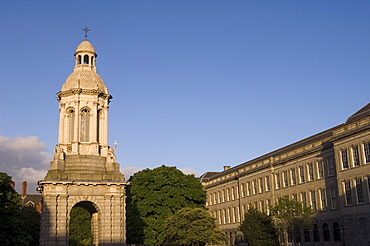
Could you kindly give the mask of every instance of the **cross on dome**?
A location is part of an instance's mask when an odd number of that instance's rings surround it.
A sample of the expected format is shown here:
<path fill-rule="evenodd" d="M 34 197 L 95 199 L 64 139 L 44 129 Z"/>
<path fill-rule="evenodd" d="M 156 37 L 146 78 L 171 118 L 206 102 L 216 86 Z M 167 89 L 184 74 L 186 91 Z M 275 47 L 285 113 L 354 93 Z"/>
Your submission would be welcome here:
<path fill-rule="evenodd" d="M 88 29 L 87 25 L 84 29 L 82 29 L 85 33 L 84 38 L 85 36 L 85 40 L 87 40 L 87 35 L 88 31 L 90 31 L 90 29 Z"/>

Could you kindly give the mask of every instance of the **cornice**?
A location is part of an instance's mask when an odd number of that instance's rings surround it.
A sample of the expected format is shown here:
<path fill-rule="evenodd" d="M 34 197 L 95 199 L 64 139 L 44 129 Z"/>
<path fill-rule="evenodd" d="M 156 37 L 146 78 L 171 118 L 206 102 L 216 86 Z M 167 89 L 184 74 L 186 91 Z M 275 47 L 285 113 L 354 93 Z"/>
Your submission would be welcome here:
<path fill-rule="evenodd" d="M 58 96 L 56 98 L 59 102 L 61 99 L 61 97 L 64 97 L 78 94 L 93 95 L 98 95 L 96 96 L 101 97 L 104 99 L 109 100 L 113 98 L 110 94 L 107 94 L 99 90 L 91 89 L 84 89 L 79 88 L 75 88 L 65 91 L 61 91 L 55 94 Z"/>

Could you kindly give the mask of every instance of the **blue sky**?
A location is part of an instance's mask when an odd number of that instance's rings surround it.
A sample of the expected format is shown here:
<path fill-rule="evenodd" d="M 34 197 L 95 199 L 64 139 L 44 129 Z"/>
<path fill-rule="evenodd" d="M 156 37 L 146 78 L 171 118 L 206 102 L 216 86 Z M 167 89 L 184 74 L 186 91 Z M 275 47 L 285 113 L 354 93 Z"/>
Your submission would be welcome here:
<path fill-rule="evenodd" d="M 97 53 L 97 69 L 113 96 L 110 106 L 109 127 L 110 143 L 118 141 L 117 158 L 126 177 L 139 168 L 153 168 L 163 164 L 199 174 L 209 171 L 221 171 L 224 165 L 236 165 L 345 122 L 346 118 L 369 102 L 370 56 L 370 1 L 211 1 L 174 1 L 1 1 L 0 6 L 0 81 L 1 87 L 0 106 L 0 171 L 7 172 L 13 176 L 19 189 L 21 180 L 28 180 L 30 188 L 29 192 L 33 194 L 36 181 L 42 178 L 49 166 L 54 146 L 57 142 L 58 116 L 58 103 L 55 98 L 65 80 L 73 70 L 75 49 L 84 38 L 83 27 L 88 26 L 90 30 L 88 39 L 94 46 Z"/>

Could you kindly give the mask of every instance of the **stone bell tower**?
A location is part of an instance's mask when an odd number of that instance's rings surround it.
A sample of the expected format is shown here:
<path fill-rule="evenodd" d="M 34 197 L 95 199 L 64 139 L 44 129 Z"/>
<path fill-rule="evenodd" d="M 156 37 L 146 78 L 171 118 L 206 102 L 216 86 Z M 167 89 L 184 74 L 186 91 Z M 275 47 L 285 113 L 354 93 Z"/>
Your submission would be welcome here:
<path fill-rule="evenodd" d="M 116 144 L 114 147 L 108 146 L 108 116 L 109 102 L 112 97 L 102 79 L 96 72 L 96 54 L 93 45 L 86 39 L 78 45 L 75 54 L 75 63 L 74 70 L 67 78 L 56 98 L 59 102 L 59 130 L 58 143 L 54 149 L 54 157 L 50 164 L 50 168 L 44 180 L 39 181 L 39 191 L 43 197 L 40 242 L 41 246 L 52 245 L 65 246 L 69 245 L 69 230 L 70 212 L 73 207 L 82 207 L 91 213 L 92 244 L 97 246 L 110 245 L 125 245 L 125 188 L 128 184 L 119 170 L 119 165 L 116 161 L 115 154 Z"/>

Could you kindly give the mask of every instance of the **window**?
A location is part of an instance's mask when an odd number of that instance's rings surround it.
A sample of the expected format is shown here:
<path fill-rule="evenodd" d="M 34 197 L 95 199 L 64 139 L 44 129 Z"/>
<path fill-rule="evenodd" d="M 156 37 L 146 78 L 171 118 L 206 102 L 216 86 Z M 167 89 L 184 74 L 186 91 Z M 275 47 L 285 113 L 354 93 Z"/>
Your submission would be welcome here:
<path fill-rule="evenodd" d="M 236 223 L 236 209 L 234 206 L 232 209 L 232 222 L 235 223 Z"/>
<path fill-rule="evenodd" d="M 89 142 L 89 124 L 90 112 L 87 108 L 81 110 L 81 134 L 80 138 L 81 142 Z"/>
<path fill-rule="evenodd" d="M 241 185 L 241 197 L 245 197 L 245 185 L 243 182 Z"/>
<path fill-rule="evenodd" d="M 74 129 L 75 125 L 74 127 L 75 121 L 75 111 L 72 109 L 71 108 L 68 112 L 68 119 L 69 123 L 68 121 L 69 133 L 69 142 L 73 142 L 74 140 Z"/>
<path fill-rule="evenodd" d="M 294 168 L 295 169 L 291 169 L 291 181 L 292 185 L 296 185 L 296 169 Z"/>
<path fill-rule="evenodd" d="M 227 221 L 230 225 L 231 221 L 231 212 L 230 208 L 227 208 L 227 217 L 228 221 Z"/>
<path fill-rule="evenodd" d="M 259 193 L 262 193 L 263 191 L 263 179 L 261 178 L 258 179 L 259 187 Z"/>
<path fill-rule="evenodd" d="M 341 241 L 341 233 L 339 224 L 336 222 L 333 223 L 334 240 L 335 241 Z"/>
<path fill-rule="evenodd" d="M 78 64 L 81 64 L 81 61 L 82 59 L 80 54 L 78 57 Z"/>
<path fill-rule="evenodd" d="M 317 211 L 316 195 L 314 190 L 312 190 L 311 192 L 310 190 L 311 201 L 311 205 L 313 210 L 316 211 Z"/>
<path fill-rule="evenodd" d="M 231 192 L 231 199 L 234 200 L 235 200 L 235 189 L 236 188 L 232 187 Z"/>
<path fill-rule="evenodd" d="M 362 204 L 360 203 L 364 203 L 363 189 L 362 186 L 362 180 L 361 178 L 357 178 L 355 184 L 356 182 L 356 187 L 357 199 L 357 203 Z"/>
<path fill-rule="evenodd" d="M 298 198 L 297 193 L 293 193 L 295 194 L 292 194 L 292 198 L 294 201 L 298 201 Z"/>
<path fill-rule="evenodd" d="M 270 176 L 266 176 L 265 179 L 265 187 L 266 191 L 269 191 L 270 189 Z"/>
<path fill-rule="evenodd" d="M 333 176 L 335 173 L 335 168 L 333 158 L 328 158 L 327 161 L 328 172 L 328 176 Z"/>
<path fill-rule="evenodd" d="M 275 175 L 275 187 L 276 189 L 280 189 L 280 175 L 281 174 L 277 173 Z"/>
<path fill-rule="evenodd" d="M 223 209 L 223 224 L 226 224 L 226 215 L 227 217 L 226 213 L 226 209 Z"/>
<path fill-rule="evenodd" d="M 365 161 L 367 163 L 369 163 L 370 161 L 370 142 L 365 142 L 363 146 L 364 147 Z"/>
<path fill-rule="evenodd" d="M 221 203 L 222 199 L 221 196 L 221 192 L 219 190 L 218 195 L 218 203 Z"/>
<path fill-rule="evenodd" d="M 226 190 L 226 201 L 230 201 L 230 190 L 228 187 Z"/>
<path fill-rule="evenodd" d="M 288 176 L 287 171 L 283 171 L 283 183 L 284 187 L 288 187 Z"/>
<path fill-rule="evenodd" d="M 302 166 L 299 167 L 300 182 L 300 183 L 304 183 L 305 182 L 305 178 L 304 167 Z"/>
<path fill-rule="evenodd" d="M 324 241 L 330 241 L 330 233 L 328 225 L 325 223 L 323 225 L 323 233 Z"/>
<path fill-rule="evenodd" d="M 213 198 L 214 199 L 213 203 L 216 204 L 217 204 L 217 194 L 215 191 Z"/>
<path fill-rule="evenodd" d="M 253 180 L 253 194 L 257 194 L 257 180 L 255 180 L 257 179 Z"/>
<path fill-rule="evenodd" d="M 261 202 L 260 200 L 260 210 L 261 212 L 265 212 L 265 203 L 263 199 Z"/>
<path fill-rule="evenodd" d="M 225 202 L 225 190 L 222 190 L 222 202 Z"/>
<path fill-rule="evenodd" d="M 325 189 L 321 189 L 320 191 L 321 203 L 321 208 L 322 210 L 326 210 L 327 208 L 327 202 L 326 191 Z"/>
<path fill-rule="evenodd" d="M 222 223 L 222 215 L 221 210 L 218 210 L 218 219 L 220 226 Z"/>
<path fill-rule="evenodd" d="M 317 224 L 314 224 L 313 231 L 313 238 L 314 242 L 319 242 L 320 240 L 320 238 L 318 226 Z"/>
<path fill-rule="evenodd" d="M 302 202 L 306 207 L 307 205 L 307 199 L 306 192 L 302 192 L 301 194 L 301 198 Z"/>
<path fill-rule="evenodd" d="M 247 183 L 247 196 L 250 196 L 251 194 L 251 185 L 249 180 Z"/>
<path fill-rule="evenodd" d="M 330 191 L 331 199 L 331 207 L 332 209 L 336 209 L 337 207 L 337 191 L 335 187 L 331 187 Z"/>
<path fill-rule="evenodd" d="M 267 199 L 266 202 L 266 214 L 269 215 L 270 215 L 271 200 L 269 199 Z"/>
<path fill-rule="evenodd" d="M 348 169 L 349 165 L 348 164 L 348 157 L 347 150 L 345 149 L 341 151 L 342 168 L 343 169 Z"/>
<path fill-rule="evenodd" d="M 353 162 L 353 166 L 360 166 L 360 160 L 358 146 L 353 146 L 352 148 Z"/>
<path fill-rule="evenodd" d="M 322 179 L 324 176 L 324 174 L 323 161 L 321 160 L 317 162 L 318 178 L 318 179 Z"/>
<path fill-rule="evenodd" d="M 304 233 L 304 241 L 306 242 L 310 242 L 310 234 L 308 230 L 305 230 Z"/>
<path fill-rule="evenodd" d="M 210 194 L 208 199 L 209 201 L 209 205 L 210 205 L 214 204 L 211 202 L 213 201 L 212 198 L 212 194 Z"/>
<path fill-rule="evenodd" d="M 350 180 L 348 180 L 344 182 L 345 194 L 346 201 L 346 205 L 352 205 L 351 189 L 351 185 Z"/>
<path fill-rule="evenodd" d="M 314 179 L 314 178 L 313 163 L 309 163 L 307 166 L 308 172 L 308 177 L 309 181 L 313 181 Z"/>

